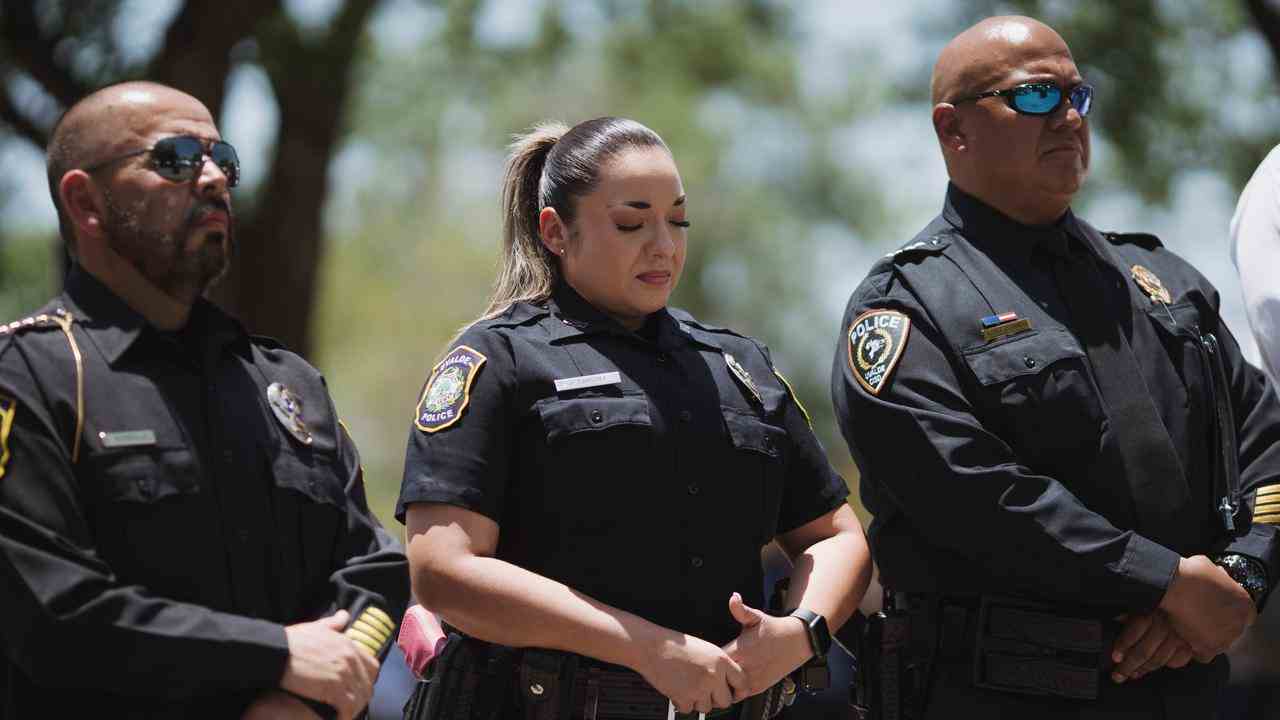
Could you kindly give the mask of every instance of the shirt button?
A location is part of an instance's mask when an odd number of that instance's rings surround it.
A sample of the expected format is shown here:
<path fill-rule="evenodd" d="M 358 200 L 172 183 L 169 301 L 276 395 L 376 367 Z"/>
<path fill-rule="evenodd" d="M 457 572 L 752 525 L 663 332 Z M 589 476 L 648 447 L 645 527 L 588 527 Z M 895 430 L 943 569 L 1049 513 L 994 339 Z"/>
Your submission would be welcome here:
<path fill-rule="evenodd" d="M 693 568 L 702 568 L 704 564 L 703 559 L 699 556 L 694 555 L 690 560 L 690 563 Z"/>
<path fill-rule="evenodd" d="M 232 462 L 233 457 L 233 453 L 229 450 L 224 450 L 221 455 L 223 462 L 228 464 Z"/>
<path fill-rule="evenodd" d="M 692 419 L 692 415 L 691 411 L 687 410 L 681 411 L 679 416 L 681 421 L 685 423 L 689 423 Z"/>
<path fill-rule="evenodd" d="M 669 356 L 665 353 L 660 353 L 657 357 L 657 362 L 660 364 L 665 364 L 669 362 Z"/>
<path fill-rule="evenodd" d="M 1024 362 L 1025 366 L 1029 369 L 1036 367 L 1037 361 L 1033 358 L 1029 356 L 1024 356 Z"/>
<path fill-rule="evenodd" d="M 240 542 L 246 542 L 249 540 L 250 534 L 249 530 L 245 529 L 240 529 L 237 533 L 237 537 Z"/>
<path fill-rule="evenodd" d="M 603 422 L 603 416 L 600 410 L 596 409 L 591 411 L 590 416 L 591 421 L 595 424 L 599 424 Z"/>
<path fill-rule="evenodd" d="M 687 486 L 687 490 L 689 494 L 695 496 L 699 494 L 700 490 L 700 486 L 696 483 L 691 483 Z"/>

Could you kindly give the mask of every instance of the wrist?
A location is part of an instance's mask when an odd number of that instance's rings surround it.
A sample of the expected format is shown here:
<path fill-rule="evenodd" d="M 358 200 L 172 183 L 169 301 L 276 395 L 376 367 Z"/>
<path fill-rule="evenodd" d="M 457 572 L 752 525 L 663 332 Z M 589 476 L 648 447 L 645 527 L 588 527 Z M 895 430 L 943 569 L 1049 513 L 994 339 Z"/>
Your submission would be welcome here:
<path fill-rule="evenodd" d="M 832 642 L 830 633 L 824 616 L 802 607 L 798 607 L 790 613 L 790 617 L 800 620 L 807 636 L 812 656 L 819 657 L 825 657 Z"/>
<path fill-rule="evenodd" d="M 1214 558 L 1214 564 L 1221 568 L 1238 584 L 1248 593 L 1256 609 L 1260 606 L 1269 586 L 1269 580 L 1265 570 L 1259 562 L 1246 556 L 1235 553 L 1227 553 Z"/>

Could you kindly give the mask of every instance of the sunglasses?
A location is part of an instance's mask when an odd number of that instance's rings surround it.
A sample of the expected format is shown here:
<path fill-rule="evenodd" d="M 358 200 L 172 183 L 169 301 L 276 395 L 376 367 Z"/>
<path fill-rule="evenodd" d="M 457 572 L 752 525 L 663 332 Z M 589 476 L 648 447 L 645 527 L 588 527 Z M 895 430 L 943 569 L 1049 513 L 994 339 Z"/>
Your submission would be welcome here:
<path fill-rule="evenodd" d="M 1075 108 L 1081 117 L 1087 116 L 1091 109 L 1094 91 L 1093 87 L 1085 84 L 1077 85 L 1068 92 L 1054 82 L 1031 82 L 1003 90 L 995 90 L 952 101 L 952 104 L 974 101 L 989 97 L 1003 97 L 1011 108 L 1020 114 L 1036 116 L 1045 116 L 1054 113 L 1061 105 L 1065 93 L 1071 106 Z"/>
<path fill-rule="evenodd" d="M 237 186 L 240 176 L 240 163 L 235 149 L 228 143 L 221 141 L 210 142 L 191 136 L 174 136 L 160 139 L 150 148 L 135 151 L 83 168 L 87 172 L 94 172 L 116 162 L 143 154 L 148 154 L 152 168 L 158 175 L 173 182 L 185 183 L 197 178 L 202 171 L 206 157 L 212 160 L 226 176 L 229 188 Z"/>

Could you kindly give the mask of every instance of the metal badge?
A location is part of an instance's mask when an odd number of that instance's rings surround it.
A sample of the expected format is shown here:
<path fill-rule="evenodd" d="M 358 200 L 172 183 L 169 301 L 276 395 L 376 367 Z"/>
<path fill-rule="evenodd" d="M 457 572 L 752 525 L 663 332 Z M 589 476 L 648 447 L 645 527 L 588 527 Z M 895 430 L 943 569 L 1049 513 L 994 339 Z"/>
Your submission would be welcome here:
<path fill-rule="evenodd" d="M 727 365 L 732 373 L 751 395 L 757 403 L 763 405 L 762 397 L 754 381 L 746 369 L 730 353 L 724 353 L 724 357 Z"/>
<path fill-rule="evenodd" d="M 312 443 L 313 439 L 312 435 L 302 419 L 302 405 L 300 400 L 287 388 L 282 384 L 277 382 L 270 385 L 267 390 L 268 403 L 273 413 L 277 419 L 288 432 L 299 441 L 308 445 Z"/>
<path fill-rule="evenodd" d="M 1162 281 L 1153 272 L 1141 265 L 1132 265 L 1131 270 L 1131 275 L 1134 280 L 1147 294 L 1153 302 L 1157 302 L 1167 305 L 1172 303 L 1171 293 L 1163 285 Z"/>

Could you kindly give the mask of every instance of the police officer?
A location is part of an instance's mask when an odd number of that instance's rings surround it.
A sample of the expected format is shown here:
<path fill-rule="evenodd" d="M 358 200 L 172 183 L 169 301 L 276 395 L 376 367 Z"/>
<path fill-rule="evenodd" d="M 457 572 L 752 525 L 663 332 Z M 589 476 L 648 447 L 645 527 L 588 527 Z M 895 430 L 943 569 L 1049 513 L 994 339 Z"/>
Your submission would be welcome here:
<path fill-rule="evenodd" d="M 350 719 L 368 702 L 379 665 L 374 656 L 390 635 L 408 597 L 405 556 L 367 508 L 359 459 L 316 369 L 270 340 L 249 336 L 237 322 L 201 297 L 226 270 L 233 246 L 230 193 L 241 168 L 234 148 L 221 140 L 207 109 L 187 94 L 153 83 L 126 83 L 94 92 L 68 110 L 53 131 L 48 151 L 49 180 L 65 243 L 75 259 L 63 293 L 37 312 L 0 328 L 0 643 L 4 651 L 2 716 L 148 718 L 315 717 L 304 698 Z"/>
<path fill-rule="evenodd" d="M 830 467 L 799 403 L 759 342 L 665 307 L 685 262 L 688 203 L 671 154 L 655 132 L 631 120 L 601 117 L 570 128 L 543 125 L 514 144 L 504 185 L 504 262 L 489 309 L 450 345 L 423 388 L 409 443 L 398 514 L 408 525 L 410 565 L 417 599 L 470 637 L 509 647 L 565 651 L 570 669 L 547 674 L 560 690 L 516 672 L 484 699 L 504 698 L 506 717 L 668 717 L 668 711 L 711 712 L 770 690 L 770 708 L 753 712 L 774 715 L 781 679 L 829 647 L 830 633 L 851 615 L 869 580 L 869 557 L 842 478 Z M 784 617 L 764 614 L 760 549 L 774 539 L 795 563 Z M 547 711 L 545 703 L 562 692 L 560 707 Z"/>
<path fill-rule="evenodd" d="M 863 502 L 874 515 L 870 542 L 895 608 L 908 615 L 911 635 L 905 664 L 917 687 L 933 687 L 927 708 L 959 717 L 1103 717 L 1208 718 L 1228 671 L 1222 653 L 1253 620 L 1277 576 L 1274 501 L 1280 500 L 1280 408 L 1261 373 L 1243 361 L 1235 339 L 1218 317 L 1218 293 L 1199 273 L 1148 235 L 1100 233 L 1068 207 L 1084 179 L 1090 159 L 1088 120 L 1093 95 L 1059 34 L 1029 17 L 997 17 L 983 21 L 951 40 L 939 57 L 932 79 L 933 121 L 951 179 L 943 212 L 912 241 L 874 266 L 847 305 L 831 388 L 845 438 L 861 470 Z"/>

